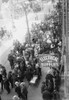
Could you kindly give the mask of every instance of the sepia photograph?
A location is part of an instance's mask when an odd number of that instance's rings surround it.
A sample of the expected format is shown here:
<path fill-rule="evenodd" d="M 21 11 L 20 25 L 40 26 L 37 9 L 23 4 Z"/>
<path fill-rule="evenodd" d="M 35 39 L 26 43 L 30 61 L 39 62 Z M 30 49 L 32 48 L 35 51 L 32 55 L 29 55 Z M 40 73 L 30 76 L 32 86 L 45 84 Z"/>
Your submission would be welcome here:
<path fill-rule="evenodd" d="M 69 100 L 69 43 L 69 0 L 0 0 L 0 100 Z"/>

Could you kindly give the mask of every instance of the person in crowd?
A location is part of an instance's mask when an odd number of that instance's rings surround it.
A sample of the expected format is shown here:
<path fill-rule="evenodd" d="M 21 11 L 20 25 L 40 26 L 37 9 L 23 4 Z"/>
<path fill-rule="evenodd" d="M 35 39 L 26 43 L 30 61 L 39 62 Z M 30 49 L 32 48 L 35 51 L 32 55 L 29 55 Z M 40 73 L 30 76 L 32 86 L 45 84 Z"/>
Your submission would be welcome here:
<path fill-rule="evenodd" d="M 4 87 L 9 95 L 10 92 L 10 84 L 8 79 L 6 79 L 8 78 L 3 76 L 4 86 Z"/>
<path fill-rule="evenodd" d="M 1 87 L 1 91 L 3 91 L 2 80 L 3 82 L 2 77 L 2 69 L 0 69 L 0 79 Z"/>
<path fill-rule="evenodd" d="M 55 85 L 54 90 L 58 91 L 59 92 L 61 81 L 61 79 L 58 68 L 54 68 L 53 66 L 54 72 Z"/>
<path fill-rule="evenodd" d="M 12 73 L 13 85 L 13 87 L 15 87 L 15 83 L 17 79 L 17 75 L 16 75 L 14 70 L 13 69 Z"/>
<path fill-rule="evenodd" d="M 17 80 L 15 83 L 15 91 L 17 94 L 20 99 L 22 95 L 21 96 L 21 91 L 20 84 Z"/>
<path fill-rule="evenodd" d="M 23 58 L 23 59 L 21 63 L 20 62 L 20 66 L 21 76 L 21 80 L 22 82 L 25 76 L 26 66 L 26 65 L 24 57 Z"/>
<path fill-rule="evenodd" d="M 7 77 L 7 74 L 6 69 L 2 64 L 2 75 L 6 77 Z"/>
<path fill-rule="evenodd" d="M 17 63 L 14 68 L 14 71 L 15 81 L 18 81 L 18 73 L 19 65 Z"/>
<path fill-rule="evenodd" d="M 36 67 L 35 74 L 38 75 L 38 78 L 39 80 L 42 74 L 41 71 L 41 69 L 38 63 L 37 62 Z"/>
<path fill-rule="evenodd" d="M 21 82 L 22 76 L 21 78 L 22 74 L 20 69 L 18 69 L 17 78 L 18 81 Z"/>
<path fill-rule="evenodd" d="M 21 91 L 23 98 L 25 98 L 27 100 L 28 91 L 26 86 L 25 82 L 21 82 L 20 87 L 21 85 Z"/>
<path fill-rule="evenodd" d="M 54 89 L 54 85 L 53 78 L 54 77 L 53 74 L 54 70 L 52 69 L 50 69 L 47 74 L 46 77 L 46 83 L 47 89 L 48 89 L 50 93 L 52 93 Z"/>
<path fill-rule="evenodd" d="M 15 58 L 12 50 L 11 52 L 8 56 L 8 60 L 10 63 L 11 69 L 14 69 L 14 60 Z"/>
<path fill-rule="evenodd" d="M 55 89 L 57 92 L 59 88 L 59 79 L 58 74 L 59 76 L 58 71 L 58 70 L 54 68 L 56 67 L 52 67 L 47 73 L 46 77 L 45 82 L 44 81 L 41 88 L 41 92 L 42 94 L 43 100 L 52 100 L 54 93 Z M 49 99 L 49 97 L 50 97 L 50 98 Z"/>
<path fill-rule="evenodd" d="M 8 81 L 10 82 L 12 89 L 13 87 L 13 82 L 12 71 L 9 71 L 8 74 Z"/>
<path fill-rule="evenodd" d="M 15 94 L 12 98 L 12 100 L 20 100 L 20 98 L 16 95 Z"/>
<path fill-rule="evenodd" d="M 27 68 L 25 73 L 27 81 L 29 82 L 33 76 L 33 71 L 32 73 L 31 65 L 27 65 Z"/>
<path fill-rule="evenodd" d="M 2 100 L 1 96 L 0 95 L 0 100 Z"/>
<path fill-rule="evenodd" d="M 44 90 L 46 91 L 43 91 L 42 96 L 43 100 L 52 100 L 52 96 L 50 92 L 48 90 Z"/>
<path fill-rule="evenodd" d="M 7 75 L 5 67 L 1 65 L 0 73 L 1 83 L 1 93 L 3 90 L 4 86 L 4 82 L 3 77 L 6 77 Z"/>

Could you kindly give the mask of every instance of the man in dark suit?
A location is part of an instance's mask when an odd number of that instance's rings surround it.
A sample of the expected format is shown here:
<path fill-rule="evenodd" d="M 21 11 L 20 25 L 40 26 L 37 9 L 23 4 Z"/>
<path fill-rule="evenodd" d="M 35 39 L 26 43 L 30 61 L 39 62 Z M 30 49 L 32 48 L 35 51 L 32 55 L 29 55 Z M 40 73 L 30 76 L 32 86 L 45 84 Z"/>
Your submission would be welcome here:
<path fill-rule="evenodd" d="M 12 89 L 13 87 L 13 80 L 12 73 L 13 72 L 9 71 L 8 76 L 8 80 L 11 85 Z"/>
<path fill-rule="evenodd" d="M 8 55 L 8 59 L 12 70 L 14 67 L 14 62 L 15 58 L 12 52 Z"/>
<path fill-rule="evenodd" d="M 16 81 L 15 84 L 15 91 L 17 94 L 20 99 L 21 97 L 21 90 L 19 82 Z"/>
<path fill-rule="evenodd" d="M 46 78 L 46 85 L 50 93 L 51 92 L 52 93 L 54 89 L 54 85 L 53 78 L 54 78 L 53 74 L 53 70 L 51 68 L 50 71 L 47 73 Z"/>
<path fill-rule="evenodd" d="M 4 85 L 4 87 L 9 95 L 10 92 L 10 88 L 9 79 L 8 81 L 7 77 L 3 77 Z"/>
<path fill-rule="evenodd" d="M 22 96 L 23 94 L 26 98 L 26 100 L 27 100 L 27 96 L 28 92 L 25 82 L 23 82 L 19 85 L 21 86 L 21 90 Z"/>
<path fill-rule="evenodd" d="M 46 91 L 43 91 L 42 95 L 43 99 L 44 100 L 52 100 L 52 96 L 50 92 L 48 90 L 44 90 Z"/>
<path fill-rule="evenodd" d="M 0 69 L 0 79 L 1 87 L 1 91 L 3 91 L 3 85 L 2 74 Z"/>

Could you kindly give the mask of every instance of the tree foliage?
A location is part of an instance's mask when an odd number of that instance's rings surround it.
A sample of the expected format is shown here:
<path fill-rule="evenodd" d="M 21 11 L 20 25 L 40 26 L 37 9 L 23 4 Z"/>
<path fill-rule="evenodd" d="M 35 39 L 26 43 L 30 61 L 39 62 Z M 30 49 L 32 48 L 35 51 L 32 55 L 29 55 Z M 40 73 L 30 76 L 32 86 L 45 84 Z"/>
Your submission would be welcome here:
<path fill-rule="evenodd" d="M 62 2 L 58 2 L 56 6 L 55 7 L 55 11 L 49 16 L 47 20 L 51 20 L 52 26 L 53 27 L 51 27 L 54 39 L 56 38 L 60 38 L 61 40 L 62 36 Z"/>
<path fill-rule="evenodd" d="M 12 4 L 12 10 L 14 10 L 14 17 L 17 18 L 18 18 L 24 15 L 25 11 L 26 13 L 35 12 L 33 13 L 37 12 L 36 13 L 41 11 L 41 4 L 36 0 L 30 0 L 22 1 L 24 0 L 21 1 L 17 0 L 19 1 L 14 1 Z M 13 12 L 12 11 L 12 13 L 13 13 Z"/>
<path fill-rule="evenodd" d="M 41 4 L 40 6 L 39 2 L 35 1 L 34 3 L 34 1 L 30 3 L 30 6 L 34 13 L 35 12 L 40 12 L 41 10 Z"/>

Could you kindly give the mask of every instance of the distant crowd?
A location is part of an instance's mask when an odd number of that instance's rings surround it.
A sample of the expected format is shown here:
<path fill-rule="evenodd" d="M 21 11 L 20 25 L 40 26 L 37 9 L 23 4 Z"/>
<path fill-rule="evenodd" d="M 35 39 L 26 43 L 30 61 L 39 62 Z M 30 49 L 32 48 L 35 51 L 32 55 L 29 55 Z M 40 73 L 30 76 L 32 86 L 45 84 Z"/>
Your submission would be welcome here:
<path fill-rule="evenodd" d="M 37 79 L 38 80 L 40 79 L 42 74 L 41 71 L 40 62 L 38 56 L 39 55 L 35 56 L 34 51 L 34 47 L 30 47 L 32 48 L 26 46 L 26 49 L 21 51 L 22 50 L 18 48 L 20 47 L 16 48 L 18 47 L 14 47 L 13 51 L 12 49 L 8 56 L 8 60 L 10 64 L 11 68 L 11 69 L 7 74 L 7 69 L 2 65 L 0 65 L 0 74 L 1 90 L 1 94 L 5 88 L 5 90 L 6 90 L 8 94 L 10 93 L 12 88 L 14 88 L 14 89 L 17 94 L 18 95 L 13 97 L 13 99 L 13 100 L 17 100 L 15 99 L 14 98 L 16 98 L 17 98 L 17 97 L 21 99 L 22 100 L 27 100 L 28 88 L 27 90 L 28 86 L 27 88 L 26 83 L 27 80 L 28 84 L 31 84 L 31 79 L 32 81 L 34 77 L 36 77 L 35 84 Z"/>

